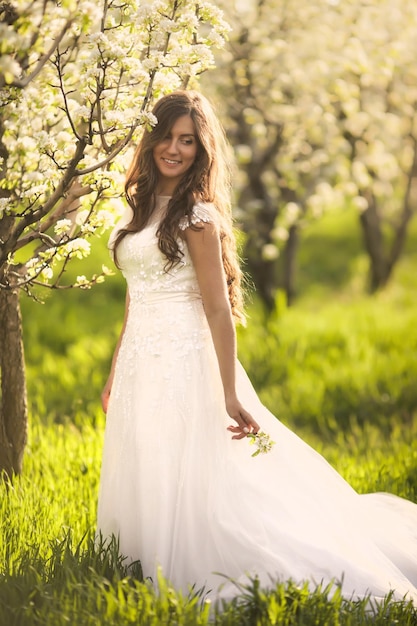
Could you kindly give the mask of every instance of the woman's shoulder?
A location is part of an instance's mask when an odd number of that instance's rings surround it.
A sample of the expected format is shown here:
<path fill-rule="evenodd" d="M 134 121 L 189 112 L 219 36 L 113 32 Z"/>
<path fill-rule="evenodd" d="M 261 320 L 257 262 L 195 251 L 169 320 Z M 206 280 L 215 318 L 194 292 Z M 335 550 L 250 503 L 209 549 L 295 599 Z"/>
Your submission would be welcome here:
<path fill-rule="evenodd" d="M 112 231 L 109 238 L 108 245 L 109 248 L 112 249 L 114 245 L 117 236 L 119 232 L 123 229 L 132 221 L 133 215 L 133 211 L 129 205 L 126 205 L 122 213 L 119 213 L 119 217 L 116 222 L 115 226 Z"/>
<path fill-rule="evenodd" d="M 179 222 L 179 226 L 180 230 L 185 230 L 189 227 L 197 224 L 201 222 L 208 223 L 217 223 L 218 219 L 217 211 L 214 204 L 200 201 L 193 205 L 193 207 L 190 214 L 185 216 L 181 218 Z"/>

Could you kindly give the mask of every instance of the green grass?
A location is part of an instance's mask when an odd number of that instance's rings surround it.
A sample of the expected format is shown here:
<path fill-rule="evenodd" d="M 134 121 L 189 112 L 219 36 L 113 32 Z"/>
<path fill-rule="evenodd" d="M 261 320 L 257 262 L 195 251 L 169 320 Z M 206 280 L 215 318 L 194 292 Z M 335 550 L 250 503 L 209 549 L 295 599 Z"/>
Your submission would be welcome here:
<path fill-rule="evenodd" d="M 256 580 L 240 591 L 235 601 L 214 609 L 193 589 L 188 597 L 181 597 L 162 577 L 160 595 L 138 574 L 128 573 L 115 545 L 102 546 L 94 537 L 104 418 L 98 402 L 123 316 L 124 282 L 117 275 L 90 291 L 66 291 L 51 294 L 43 305 L 23 299 L 30 413 L 30 433 L 23 473 L 9 486 L 0 484 L 0 626 L 94 626 L 138 624 L 143 626 L 216 624 L 224 626 L 305 625 L 417 624 L 417 611 L 407 604 L 387 601 L 371 610 L 362 602 L 349 602 L 341 597 L 338 588 L 309 590 L 290 581 L 271 584 L 271 590 L 260 589 Z M 407 249 L 389 288 L 373 297 L 366 295 L 366 259 L 361 250 L 356 219 L 349 213 L 330 217 L 306 228 L 299 258 L 299 299 L 294 307 L 286 310 L 279 298 L 278 314 L 266 320 L 256 300 L 251 306 L 248 329 L 239 330 L 239 355 L 265 404 L 321 452 L 359 492 L 388 491 L 417 501 L 417 288 L 417 229 L 414 223 Z M 102 262 L 108 263 L 106 247 L 100 242 L 93 257 L 71 272 L 89 275 L 99 270 Z"/>
<path fill-rule="evenodd" d="M 94 541 L 94 531 L 103 424 L 103 420 L 94 427 L 87 422 L 80 430 L 69 424 L 63 425 L 32 423 L 29 449 L 25 461 L 25 472 L 9 487 L 2 484 L 0 498 L 1 537 L 0 546 L 0 626 L 118 625 L 131 624 L 149 625 L 182 624 L 186 625 L 209 624 L 209 614 L 218 625 L 295 624 L 413 624 L 417 614 L 410 605 L 388 601 L 370 613 L 363 602 L 348 602 L 341 597 L 336 584 L 330 596 L 329 589 L 318 589 L 313 592 L 289 582 L 272 584 L 269 591 L 260 589 L 256 581 L 242 589 L 235 601 L 212 611 L 193 590 L 188 597 L 182 597 L 161 578 L 162 594 L 156 595 L 150 584 L 128 574 L 115 544 L 105 547 Z M 376 431 L 352 433 L 336 454 L 336 446 L 332 448 L 333 461 L 343 475 L 364 492 L 377 488 L 407 495 L 403 482 L 406 476 L 404 454 L 408 443 L 399 431 L 387 442 L 376 437 Z M 417 452 L 414 446 L 414 463 Z"/>

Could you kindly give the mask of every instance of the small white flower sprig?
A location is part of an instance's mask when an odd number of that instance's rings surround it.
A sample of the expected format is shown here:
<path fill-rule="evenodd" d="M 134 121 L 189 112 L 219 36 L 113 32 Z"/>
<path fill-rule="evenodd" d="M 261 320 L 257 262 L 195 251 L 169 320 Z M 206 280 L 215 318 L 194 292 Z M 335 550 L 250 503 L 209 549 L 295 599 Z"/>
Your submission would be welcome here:
<path fill-rule="evenodd" d="M 275 442 L 271 440 L 269 435 L 262 431 L 257 432 L 259 433 L 248 433 L 247 436 L 250 440 L 250 444 L 256 445 L 257 449 L 255 451 L 251 456 L 254 457 L 258 456 L 260 454 L 265 454 L 271 451 L 273 446 Z"/>

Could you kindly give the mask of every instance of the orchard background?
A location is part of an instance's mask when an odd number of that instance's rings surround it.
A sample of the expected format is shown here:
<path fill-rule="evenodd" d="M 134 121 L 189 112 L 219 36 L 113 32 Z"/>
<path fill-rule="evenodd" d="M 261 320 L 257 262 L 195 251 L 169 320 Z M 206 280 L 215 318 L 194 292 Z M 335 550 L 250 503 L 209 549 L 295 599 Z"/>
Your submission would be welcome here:
<path fill-rule="evenodd" d="M 0 365 L 1 369 L 0 466 L 5 473 L 0 502 L 1 529 L 0 624 L 206 624 L 210 613 L 199 594 L 182 599 L 168 585 L 157 599 L 138 576 L 128 576 L 115 546 L 97 548 L 93 542 L 104 418 L 99 399 L 123 316 L 124 282 L 110 260 L 106 246 L 107 234 L 123 208 L 123 175 L 143 126 L 156 123 L 149 112 L 155 99 L 177 88 L 200 88 L 215 104 L 227 132 L 235 162 L 234 209 L 248 285 L 248 328 L 239 330 L 239 355 L 265 405 L 325 455 L 359 492 L 386 490 L 417 501 L 416 409 L 417 405 L 417 228 L 415 217 L 417 202 L 417 67 L 417 7 L 405 0 L 358 0 L 195 2 L 172 0 L 112 2 L 12 0 L 0 4 Z M 296 615 L 306 623 L 365 624 L 371 618 L 362 605 L 348 603 L 320 588 L 313 594 L 290 583 L 278 584 L 269 592 L 259 590 L 255 582 L 230 606 L 217 607 L 216 624 L 292 623 Z M 415 623 L 415 609 L 389 600 L 372 615 L 373 623 Z"/>

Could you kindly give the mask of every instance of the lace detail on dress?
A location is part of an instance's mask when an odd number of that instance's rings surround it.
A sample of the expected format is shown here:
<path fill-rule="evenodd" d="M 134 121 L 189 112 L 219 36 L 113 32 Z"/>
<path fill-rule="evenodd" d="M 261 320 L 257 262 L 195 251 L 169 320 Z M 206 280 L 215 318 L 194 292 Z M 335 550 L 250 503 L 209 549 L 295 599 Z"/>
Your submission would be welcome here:
<path fill-rule="evenodd" d="M 200 202 L 194 206 L 190 215 L 189 216 L 185 216 L 180 220 L 179 225 L 180 230 L 185 230 L 192 225 L 194 225 L 200 222 L 210 223 L 214 222 L 214 209 L 213 205 L 208 204 Z"/>

